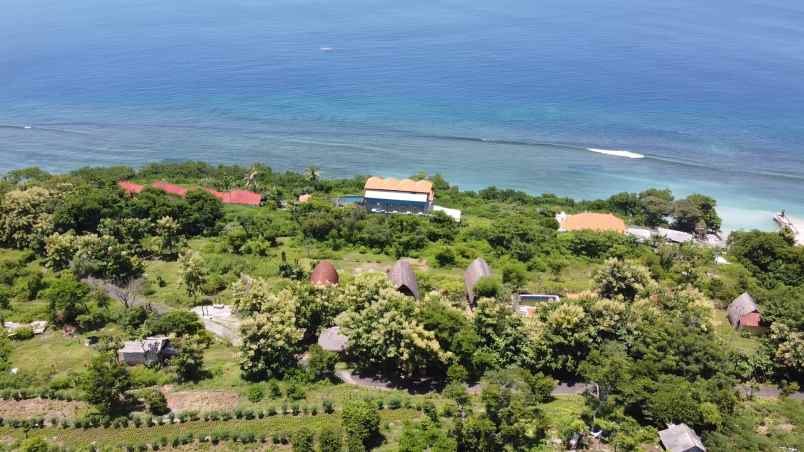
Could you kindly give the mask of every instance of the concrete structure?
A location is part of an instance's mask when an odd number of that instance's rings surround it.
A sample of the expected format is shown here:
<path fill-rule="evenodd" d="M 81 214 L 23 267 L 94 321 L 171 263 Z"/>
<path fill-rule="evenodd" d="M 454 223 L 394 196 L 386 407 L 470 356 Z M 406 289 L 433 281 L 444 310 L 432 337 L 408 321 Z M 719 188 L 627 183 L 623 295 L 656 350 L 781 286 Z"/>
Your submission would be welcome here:
<path fill-rule="evenodd" d="M 118 350 L 118 357 L 120 361 L 128 365 L 150 364 L 159 362 L 175 354 L 175 350 L 170 346 L 169 339 L 165 336 L 156 336 L 146 338 L 142 340 L 130 341 L 126 341 L 121 349 Z"/>
<path fill-rule="evenodd" d="M 342 352 L 347 348 L 348 342 L 348 338 L 340 333 L 339 327 L 336 326 L 323 330 L 318 339 L 318 345 L 322 347 L 324 350 L 332 352 Z"/>
<path fill-rule="evenodd" d="M 787 229 L 793 234 L 796 245 L 804 246 L 804 220 L 795 219 L 786 214 L 787 213 L 783 210 L 774 216 L 774 220 L 782 230 Z"/>
<path fill-rule="evenodd" d="M 208 306 L 197 306 L 191 309 L 201 320 L 206 330 L 218 337 L 235 346 L 239 346 L 241 343 L 240 331 L 241 319 L 232 311 L 231 306 L 219 304 Z"/>
<path fill-rule="evenodd" d="M 627 228 L 626 233 L 634 237 L 639 241 L 644 242 L 650 241 L 654 235 L 654 231 L 646 228 L 636 227 L 631 226 Z"/>
<path fill-rule="evenodd" d="M 487 263 L 481 258 L 477 258 L 468 266 L 464 273 L 465 293 L 470 306 L 474 304 L 476 295 L 474 289 L 478 281 L 484 277 L 491 276 L 491 270 Z"/>
<path fill-rule="evenodd" d="M 626 228 L 623 220 L 611 214 L 587 212 L 571 215 L 562 212 L 555 217 L 560 226 L 559 230 L 563 232 L 570 231 L 584 231 L 582 230 L 601 232 L 613 232 L 621 234 L 625 234 Z"/>
<path fill-rule="evenodd" d="M 399 259 L 387 273 L 389 278 L 394 285 L 396 289 L 400 292 L 413 297 L 419 300 L 419 294 L 417 284 L 416 274 L 407 260 Z"/>
<path fill-rule="evenodd" d="M 749 293 L 744 292 L 731 303 L 727 309 L 727 313 L 730 323 L 735 329 L 740 328 L 756 328 L 760 327 L 761 317 L 758 306 Z"/>
<path fill-rule="evenodd" d="M 313 285 L 338 285 L 339 281 L 339 276 L 337 271 L 334 266 L 330 261 L 324 260 L 317 264 L 310 276 L 310 283 Z"/>
<path fill-rule="evenodd" d="M 435 205 L 431 208 L 433 212 L 442 212 L 457 222 L 461 221 L 462 214 L 462 210 L 448 208 L 440 206 Z"/>
<path fill-rule="evenodd" d="M 370 212 L 385 213 L 427 213 L 431 210 L 434 197 L 432 182 L 424 180 L 416 181 L 408 179 L 398 180 L 393 178 L 385 179 L 378 177 L 369 177 L 365 184 L 364 202 L 366 207 Z"/>
<path fill-rule="evenodd" d="M 46 329 L 48 324 L 47 321 L 42 320 L 38 320 L 30 323 L 4 322 L 3 325 L 4 329 L 8 332 L 9 336 L 14 336 L 17 331 L 22 328 L 29 328 L 36 335 L 42 334 Z"/>
<path fill-rule="evenodd" d="M 665 450 L 672 452 L 705 452 L 706 450 L 701 440 L 693 429 L 682 423 L 683 424 L 669 424 L 668 428 L 659 432 L 661 442 Z"/>
<path fill-rule="evenodd" d="M 662 237 L 671 242 L 680 244 L 683 243 L 693 242 L 695 238 L 692 234 L 681 231 L 674 230 L 662 228 L 657 228 L 657 234 L 655 235 Z"/>

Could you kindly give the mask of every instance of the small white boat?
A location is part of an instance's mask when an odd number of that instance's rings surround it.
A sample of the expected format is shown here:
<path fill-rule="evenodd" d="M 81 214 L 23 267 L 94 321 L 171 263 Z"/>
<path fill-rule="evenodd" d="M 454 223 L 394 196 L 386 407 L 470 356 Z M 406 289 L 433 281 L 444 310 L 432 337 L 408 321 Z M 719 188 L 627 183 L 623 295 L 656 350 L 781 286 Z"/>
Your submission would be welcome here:
<path fill-rule="evenodd" d="M 332 47 L 320 47 L 320 50 L 323 52 L 333 52 L 335 49 Z"/>

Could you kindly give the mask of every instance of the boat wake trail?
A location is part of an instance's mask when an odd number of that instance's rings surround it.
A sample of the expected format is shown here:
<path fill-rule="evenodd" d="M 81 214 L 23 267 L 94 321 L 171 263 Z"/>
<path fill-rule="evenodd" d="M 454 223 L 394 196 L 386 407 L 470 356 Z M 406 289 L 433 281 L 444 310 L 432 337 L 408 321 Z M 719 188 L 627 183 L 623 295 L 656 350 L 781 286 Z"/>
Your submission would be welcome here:
<path fill-rule="evenodd" d="M 594 148 L 585 148 L 589 151 L 601 154 L 632 159 L 641 159 L 646 157 L 642 154 L 638 153 L 624 150 L 613 150 Z"/>

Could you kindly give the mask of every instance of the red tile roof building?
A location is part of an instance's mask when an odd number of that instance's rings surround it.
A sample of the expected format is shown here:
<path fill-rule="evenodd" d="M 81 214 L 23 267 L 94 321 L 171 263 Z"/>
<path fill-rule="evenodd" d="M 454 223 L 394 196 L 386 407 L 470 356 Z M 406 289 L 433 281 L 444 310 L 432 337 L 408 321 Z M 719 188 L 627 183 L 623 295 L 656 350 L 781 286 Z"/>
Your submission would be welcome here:
<path fill-rule="evenodd" d="M 220 200 L 223 204 L 232 204 L 254 206 L 260 206 L 263 197 L 258 193 L 242 190 L 236 190 L 228 192 L 221 192 L 206 188 L 205 190 Z M 189 190 L 181 186 L 161 181 L 156 181 L 151 186 L 156 189 L 184 198 Z M 146 187 L 129 181 L 123 180 L 118 182 L 118 186 L 127 193 L 131 195 L 141 193 Z"/>
<path fill-rule="evenodd" d="M 151 185 L 155 188 L 162 190 L 167 193 L 179 196 L 180 197 L 185 197 L 188 191 L 187 189 L 177 185 L 161 181 L 156 181 Z"/>
<path fill-rule="evenodd" d="M 228 192 L 221 192 L 210 189 L 204 189 L 220 200 L 223 204 L 231 204 L 255 206 L 259 206 L 261 202 L 262 198 L 260 194 L 254 192 L 239 190 Z"/>
<path fill-rule="evenodd" d="M 146 188 L 142 185 L 131 182 L 129 181 L 123 180 L 118 182 L 118 186 L 127 193 L 131 195 L 140 193 Z"/>

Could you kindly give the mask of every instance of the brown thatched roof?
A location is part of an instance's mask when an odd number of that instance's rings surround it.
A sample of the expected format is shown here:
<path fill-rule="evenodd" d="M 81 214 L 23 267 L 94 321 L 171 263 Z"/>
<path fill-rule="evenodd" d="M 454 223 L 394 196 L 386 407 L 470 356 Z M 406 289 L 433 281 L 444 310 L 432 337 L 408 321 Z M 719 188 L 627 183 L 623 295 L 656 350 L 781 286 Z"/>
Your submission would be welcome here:
<path fill-rule="evenodd" d="M 759 310 L 758 306 L 749 293 L 744 292 L 729 305 L 727 309 L 727 313 L 730 323 L 735 327 L 739 324 L 740 320 L 743 316 L 752 312 L 758 312 Z"/>
<path fill-rule="evenodd" d="M 468 266 L 464 273 L 465 289 L 468 301 L 473 304 L 475 299 L 474 288 L 475 286 L 480 279 L 487 276 L 491 276 L 491 270 L 487 263 L 481 258 L 477 258 Z"/>
<path fill-rule="evenodd" d="M 311 284 L 316 285 L 337 285 L 339 282 L 339 277 L 337 271 L 332 263 L 325 260 L 318 263 L 311 274 L 310 279 Z"/>
<path fill-rule="evenodd" d="M 408 295 L 412 296 L 417 300 L 419 297 L 416 276 L 414 271 L 408 261 L 399 259 L 388 272 L 388 277 L 394 285 L 397 290 Z"/>

